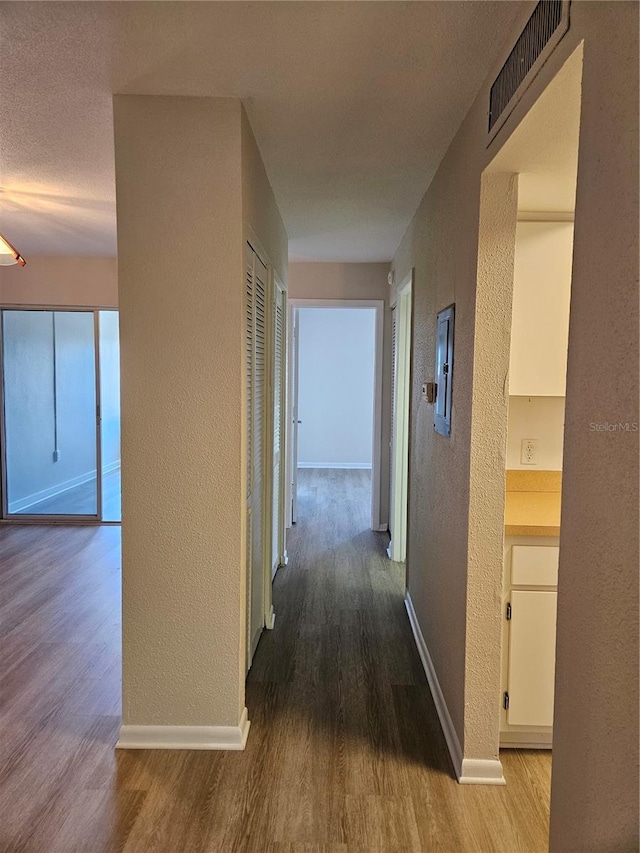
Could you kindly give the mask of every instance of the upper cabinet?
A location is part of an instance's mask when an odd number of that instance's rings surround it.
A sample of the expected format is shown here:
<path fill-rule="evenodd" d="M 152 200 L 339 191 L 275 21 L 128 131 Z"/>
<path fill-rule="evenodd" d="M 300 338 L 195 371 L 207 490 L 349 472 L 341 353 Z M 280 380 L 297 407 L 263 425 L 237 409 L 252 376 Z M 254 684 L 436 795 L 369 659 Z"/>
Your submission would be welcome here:
<path fill-rule="evenodd" d="M 573 222 L 519 222 L 517 226 L 509 381 L 509 394 L 513 396 L 565 396 L 573 237 Z"/>

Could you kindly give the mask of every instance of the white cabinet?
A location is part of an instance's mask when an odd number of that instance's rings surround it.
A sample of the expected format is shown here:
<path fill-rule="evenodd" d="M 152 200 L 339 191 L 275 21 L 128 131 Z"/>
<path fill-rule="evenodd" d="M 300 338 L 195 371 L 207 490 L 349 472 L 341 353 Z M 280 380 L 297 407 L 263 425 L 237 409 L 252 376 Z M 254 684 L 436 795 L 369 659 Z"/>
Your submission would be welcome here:
<path fill-rule="evenodd" d="M 508 725 L 552 727 L 553 722 L 553 712 L 557 591 L 513 590 L 511 596 L 511 610 L 508 673 L 508 690 L 509 702 L 507 712 Z"/>
<path fill-rule="evenodd" d="M 573 222 L 518 222 L 516 232 L 516 239 L 509 383 L 509 394 L 513 396 L 565 396 L 573 241 Z"/>
<path fill-rule="evenodd" d="M 558 560 L 559 550 L 557 537 L 506 537 L 505 548 L 504 606 L 502 670 L 503 690 L 503 706 L 501 714 L 501 747 L 530 747 L 547 748 L 551 746 L 553 720 Z"/>

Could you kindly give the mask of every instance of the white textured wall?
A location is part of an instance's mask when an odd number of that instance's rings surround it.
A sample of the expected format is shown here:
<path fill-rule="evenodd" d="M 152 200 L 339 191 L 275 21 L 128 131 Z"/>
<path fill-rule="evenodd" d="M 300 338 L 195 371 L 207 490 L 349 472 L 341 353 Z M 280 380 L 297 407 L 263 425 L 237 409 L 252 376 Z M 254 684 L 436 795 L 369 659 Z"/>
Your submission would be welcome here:
<path fill-rule="evenodd" d="M 299 466 L 319 466 L 370 467 L 372 462 L 375 345 L 375 309 L 334 309 L 310 308 L 299 311 L 299 418 L 303 421 L 299 428 L 298 461 Z"/>
<path fill-rule="evenodd" d="M 413 375 L 408 562 L 409 587 L 453 720 L 468 758 L 481 757 L 497 749 L 498 733 L 485 689 L 470 672 L 483 655 L 500 655 L 494 631 L 496 611 L 478 612 L 467 603 L 471 528 L 484 523 L 484 513 L 470 517 L 470 482 L 483 489 L 480 468 L 473 470 L 471 411 L 481 173 L 495 153 L 576 47 L 584 40 L 584 75 L 569 354 L 557 650 L 559 680 L 556 689 L 551 840 L 552 851 L 627 850 L 637 846 L 638 808 L 637 744 L 638 740 L 638 434 L 601 435 L 590 431 L 591 421 L 634 420 L 638 411 L 638 76 L 638 5 L 634 3 L 576 3 L 572 4 L 571 28 L 525 94 L 492 145 L 487 150 L 486 115 L 490 79 L 484 85 L 448 151 L 405 236 L 393 262 L 397 282 L 415 266 Z M 433 377 L 435 313 L 456 299 L 456 356 L 453 410 L 454 433 L 448 443 L 433 435 L 431 411 L 419 401 L 420 383 Z M 484 469 L 488 496 L 504 488 L 504 458 Z M 506 446 L 506 419 L 498 408 L 496 421 Z M 510 42 L 516 39 L 530 11 L 525 10 Z M 495 57 L 498 71 L 504 57 Z"/>
<path fill-rule="evenodd" d="M 564 429 L 565 397 L 529 397 L 509 396 L 509 405 L 507 444 L 507 468 L 529 470 L 562 470 Z M 521 443 L 523 439 L 536 439 L 538 443 L 537 448 L 537 462 L 535 466 L 521 464 Z"/>
<path fill-rule="evenodd" d="M 464 715 L 464 753 L 470 757 L 492 759 L 499 757 L 495 733 L 499 730 L 501 667 L 503 545 L 508 394 L 506 384 L 509 367 L 512 298 L 516 245 L 517 175 L 483 174 L 481 185 L 473 355 L 468 533 L 467 577 L 466 581 L 465 704 L 472 698 L 475 713 Z"/>
<path fill-rule="evenodd" d="M 638 3 L 572 3 L 572 19 L 585 37 L 583 89 L 569 342 L 559 579 L 550 846 L 552 853 L 636 850 L 640 847 L 638 769 L 639 718 L 638 503 L 638 432 L 592 431 L 591 423 L 639 421 L 638 290 L 638 158 L 639 146 L 638 123 Z"/>
<path fill-rule="evenodd" d="M 0 306 L 23 305 L 56 306 L 78 306 L 116 308 L 118 304 L 117 259 L 112 257 L 70 257 L 28 256 L 26 268 L 16 266 L 0 267 Z"/>
<path fill-rule="evenodd" d="M 380 523 L 387 523 L 389 514 L 391 409 L 391 317 L 389 288 L 387 278 L 390 267 L 389 263 L 290 263 L 289 268 L 289 297 L 298 299 L 367 300 L 379 300 L 384 302 L 383 357 L 381 454 Z"/>
<path fill-rule="evenodd" d="M 243 362 L 243 237 L 241 167 L 241 108 L 239 102 L 225 99 L 116 96 L 114 102 L 121 337 L 123 550 L 123 720 L 124 724 L 237 725 L 244 704 L 245 610 L 242 524 L 244 516 L 242 448 Z"/>
<path fill-rule="evenodd" d="M 242 187 L 243 225 L 245 238 L 250 238 L 251 234 L 255 235 L 266 252 L 273 267 L 285 287 L 288 280 L 288 238 L 252 129 L 243 106 L 241 113 L 242 153 Z"/>

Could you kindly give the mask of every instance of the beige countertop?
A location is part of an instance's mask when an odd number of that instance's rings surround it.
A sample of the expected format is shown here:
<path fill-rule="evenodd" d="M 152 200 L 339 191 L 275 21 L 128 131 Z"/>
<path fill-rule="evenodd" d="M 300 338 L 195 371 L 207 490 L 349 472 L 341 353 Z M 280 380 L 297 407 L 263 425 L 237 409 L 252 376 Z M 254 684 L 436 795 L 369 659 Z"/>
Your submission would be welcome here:
<path fill-rule="evenodd" d="M 507 472 L 505 510 L 505 536 L 560 536 L 561 497 L 561 472 L 545 471 L 528 471 L 515 470 Z"/>

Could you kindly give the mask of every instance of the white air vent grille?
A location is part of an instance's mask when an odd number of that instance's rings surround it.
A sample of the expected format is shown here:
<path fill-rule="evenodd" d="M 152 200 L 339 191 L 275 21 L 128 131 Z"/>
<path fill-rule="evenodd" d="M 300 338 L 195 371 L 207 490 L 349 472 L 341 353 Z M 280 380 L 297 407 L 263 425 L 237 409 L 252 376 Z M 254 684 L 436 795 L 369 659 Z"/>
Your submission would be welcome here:
<path fill-rule="evenodd" d="M 489 115 L 489 133 L 493 136 L 504 122 L 522 93 L 538 69 L 568 29 L 569 19 L 568 13 L 569 5 L 568 0 L 540 0 L 534 10 L 492 86 L 490 92 Z"/>

